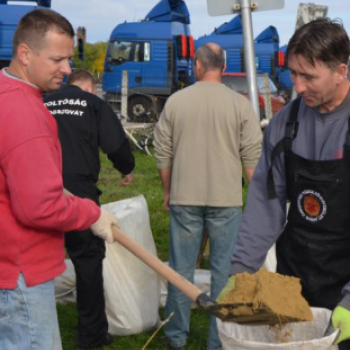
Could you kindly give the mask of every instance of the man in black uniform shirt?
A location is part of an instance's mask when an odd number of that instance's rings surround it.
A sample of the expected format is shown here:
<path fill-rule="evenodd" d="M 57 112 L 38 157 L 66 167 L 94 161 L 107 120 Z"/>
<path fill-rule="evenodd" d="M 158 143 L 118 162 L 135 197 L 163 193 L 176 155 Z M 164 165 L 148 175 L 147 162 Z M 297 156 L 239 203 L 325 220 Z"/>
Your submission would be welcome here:
<path fill-rule="evenodd" d="M 132 183 L 135 163 L 130 147 L 123 128 L 120 122 L 110 106 L 96 95 L 96 84 L 94 78 L 87 70 L 77 70 L 68 77 L 67 85 L 57 92 L 45 97 L 45 105 L 56 119 L 63 153 L 63 182 L 66 189 L 75 195 L 94 200 L 98 205 L 100 192 L 96 185 L 100 169 L 99 148 L 106 153 L 108 158 L 122 175 L 123 179 L 122 186 L 126 186 Z M 78 348 L 83 349 L 97 348 L 111 343 L 111 338 L 108 334 L 108 329 L 103 288 L 102 263 L 105 253 L 105 242 L 87 230 L 78 232 L 68 232 L 65 237 L 66 248 L 74 266 L 76 274 L 78 321 Z"/>

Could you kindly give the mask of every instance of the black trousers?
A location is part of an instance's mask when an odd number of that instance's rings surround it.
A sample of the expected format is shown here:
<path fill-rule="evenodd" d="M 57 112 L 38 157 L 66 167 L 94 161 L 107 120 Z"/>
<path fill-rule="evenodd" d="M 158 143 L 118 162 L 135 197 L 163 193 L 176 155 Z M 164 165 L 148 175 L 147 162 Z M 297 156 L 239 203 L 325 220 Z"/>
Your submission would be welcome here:
<path fill-rule="evenodd" d="M 105 256 L 105 242 L 101 239 L 97 237 L 89 230 L 83 231 L 75 231 L 66 233 L 65 238 L 65 245 L 74 267 L 76 275 L 77 299 L 78 325 L 78 347 L 83 349 L 97 347 L 105 341 L 108 330 L 108 324 L 105 309 L 105 303 L 103 285 L 102 263 Z M 67 190 L 80 197 L 92 199 L 95 203 L 99 204 L 99 191 L 93 181 L 83 179 L 69 178 L 64 177 L 64 185 Z"/>
<path fill-rule="evenodd" d="M 339 344 L 339 350 L 350 350 L 350 340 L 346 340 L 348 341 L 345 341 Z"/>

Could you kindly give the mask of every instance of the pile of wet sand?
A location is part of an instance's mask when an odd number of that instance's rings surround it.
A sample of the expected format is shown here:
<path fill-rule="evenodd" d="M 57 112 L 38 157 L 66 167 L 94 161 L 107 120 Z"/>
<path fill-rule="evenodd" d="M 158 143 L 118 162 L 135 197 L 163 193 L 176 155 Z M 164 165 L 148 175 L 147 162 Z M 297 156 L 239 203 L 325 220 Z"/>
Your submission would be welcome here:
<path fill-rule="evenodd" d="M 268 323 L 281 323 L 299 321 L 312 321 L 313 317 L 312 312 L 307 302 L 303 297 L 301 293 L 301 284 L 298 278 L 286 276 L 276 273 L 271 273 L 265 270 L 261 270 L 254 274 L 245 273 L 236 275 L 235 284 L 235 289 L 228 293 L 225 299 L 219 304 L 245 304 L 233 310 L 234 315 L 245 317 L 248 316 L 254 320 L 254 314 L 259 322 L 259 317 L 263 320 L 269 320 Z"/>

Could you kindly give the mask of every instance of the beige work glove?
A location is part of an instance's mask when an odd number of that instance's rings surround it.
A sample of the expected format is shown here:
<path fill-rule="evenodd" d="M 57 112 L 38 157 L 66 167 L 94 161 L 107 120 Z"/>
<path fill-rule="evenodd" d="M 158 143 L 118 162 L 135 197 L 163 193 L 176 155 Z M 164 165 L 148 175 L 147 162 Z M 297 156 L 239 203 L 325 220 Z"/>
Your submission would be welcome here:
<path fill-rule="evenodd" d="M 73 196 L 73 194 L 69 191 L 67 189 L 63 188 L 63 192 L 65 196 Z"/>
<path fill-rule="evenodd" d="M 101 213 L 99 218 L 95 223 L 91 225 L 91 229 L 93 233 L 94 234 L 104 240 L 111 244 L 115 241 L 112 231 L 112 225 L 118 227 L 119 229 L 119 226 L 117 220 L 112 213 L 102 208 L 101 209 Z"/>

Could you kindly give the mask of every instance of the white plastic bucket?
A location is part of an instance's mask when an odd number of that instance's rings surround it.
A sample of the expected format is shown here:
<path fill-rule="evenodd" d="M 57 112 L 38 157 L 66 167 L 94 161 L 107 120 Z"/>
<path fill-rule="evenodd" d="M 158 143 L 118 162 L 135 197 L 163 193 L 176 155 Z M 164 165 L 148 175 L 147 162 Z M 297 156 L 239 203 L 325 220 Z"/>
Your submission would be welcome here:
<path fill-rule="evenodd" d="M 271 349 L 287 349 L 310 350 L 337 350 L 339 346 L 332 345 L 338 333 L 336 330 L 330 336 L 323 336 L 329 323 L 331 315 L 331 311 L 323 308 L 311 308 L 315 319 L 311 322 L 300 322 L 287 324 L 281 327 L 271 327 L 267 325 L 255 326 L 242 325 L 235 323 L 222 321 L 217 319 L 218 330 L 219 336 L 223 346 L 223 350 Z"/>

